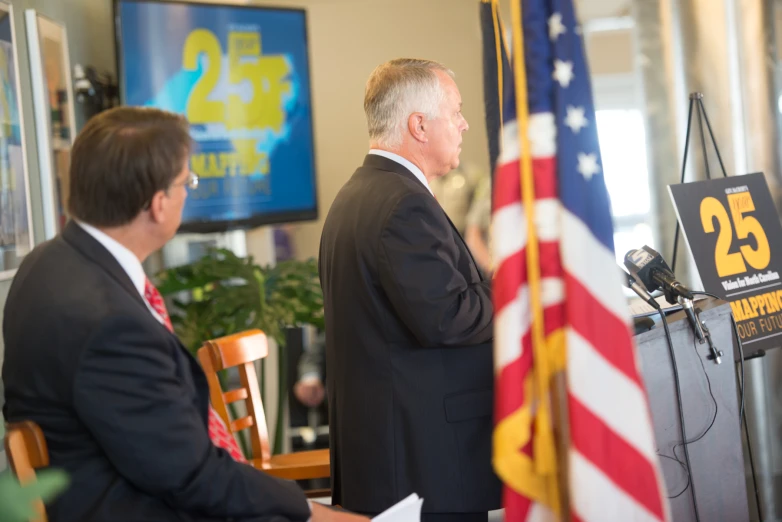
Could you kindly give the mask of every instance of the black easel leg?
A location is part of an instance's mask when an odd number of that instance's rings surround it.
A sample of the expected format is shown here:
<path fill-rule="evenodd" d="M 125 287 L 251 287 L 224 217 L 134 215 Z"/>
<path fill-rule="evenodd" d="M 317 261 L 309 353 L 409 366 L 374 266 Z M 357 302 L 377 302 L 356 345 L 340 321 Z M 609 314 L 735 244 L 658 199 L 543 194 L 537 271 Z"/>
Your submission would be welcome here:
<path fill-rule="evenodd" d="M 708 131 L 710 136 L 724 177 L 728 177 L 721 155 L 717 146 L 716 139 L 713 132 L 703 104 L 702 97 L 698 101 L 700 108 L 702 114 L 707 126 Z"/>
<path fill-rule="evenodd" d="M 698 99 L 698 123 L 701 143 L 702 147 L 703 157 L 705 169 L 707 179 L 711 180 L 710 170 L 707 151 L 706 146 L 706 142 L 703 127 L 703 113 L 701 99 L 702 101 L 702 95 Z"/>
<path fill-rule="evenodd" d="M 681 171 L 680 184 L 684 183 L 690 138 L 691 124 L 695 98 L 698 93 L 691 93 L 690 98 L 687 126 L 686 131 L 684 152 Z M 672 260 L 671 267 L 675 274 L 678 249 L 679 231 L 680 226 L 677 219 L 674 240 Z"/>

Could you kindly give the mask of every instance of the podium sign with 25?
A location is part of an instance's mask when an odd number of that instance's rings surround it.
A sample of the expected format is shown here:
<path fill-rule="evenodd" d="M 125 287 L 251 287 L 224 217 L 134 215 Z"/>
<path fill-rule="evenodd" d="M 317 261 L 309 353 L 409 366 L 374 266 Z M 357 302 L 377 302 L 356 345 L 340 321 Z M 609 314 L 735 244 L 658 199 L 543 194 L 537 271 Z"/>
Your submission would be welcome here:
<path fill-rule="evenodd" d="M 746 353 L 782 346 L 782 239 L 782 226 L 763 173 L 746 175 L 668 186 L 685 237 L 692 253 L 705 290 L 722 298 L 730 303 Z"/>

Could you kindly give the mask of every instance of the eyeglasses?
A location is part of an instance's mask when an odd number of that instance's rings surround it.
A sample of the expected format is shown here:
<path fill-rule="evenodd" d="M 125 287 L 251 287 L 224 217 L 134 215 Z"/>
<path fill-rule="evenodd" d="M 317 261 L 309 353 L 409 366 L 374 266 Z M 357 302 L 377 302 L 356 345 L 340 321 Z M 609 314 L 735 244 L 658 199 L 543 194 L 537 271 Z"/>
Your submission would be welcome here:
<path fill-rule="evenodd" d="M 173 187 L 183 185 L 192 190 L 196 189 L 199 185 L 199 181 L 200 179 L 198 175 L 191 171 L 186 181 L 178 183 L 174 183 L 170 186 Z"/>
<path fill-rule="evenodd" d="M 198 175 L 191 171 L 186 181 L 177 183 L 173 183 L 168 187 L 170 188 L 178 186 L 184 186 L 191 190 L 196 189 L 199 185 L 199 181 L 200 179 Z M 151 205 L 151 201 L 149 201 L 144 205 L 143 210 L 148 211 Z"/>

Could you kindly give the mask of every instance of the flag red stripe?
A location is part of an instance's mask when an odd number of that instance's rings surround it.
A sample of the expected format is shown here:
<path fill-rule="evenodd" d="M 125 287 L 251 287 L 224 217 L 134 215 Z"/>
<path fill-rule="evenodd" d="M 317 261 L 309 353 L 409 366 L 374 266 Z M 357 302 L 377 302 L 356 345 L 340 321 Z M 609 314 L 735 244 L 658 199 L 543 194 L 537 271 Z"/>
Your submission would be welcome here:
<path fill-rule="evenodd" d="M 518 161 L 498 165 L 494 181 L 493 202 L 493 207 L 496 211 L 505 206 L 521 202 L 521 197 L 520 178 L 519 173 L 520 165 Z M 524 223 L 519 223 L 520 227 Z"/>
<path fill-rule="evenodd" d="M 527 258 L 526 249 L 522 249 L 508 257 L 500 264 L 497 270 L 493 287 L 493 297 L 496 311 L 500 310 L 515 299 L 518 294 L 519 287 L 527 281 Z M 561 278 L 563 273 L 559 251 L 559 245 L 555 242 L 540 242 L 539 247 L 539 256 L 545 262 L 541 264 L 541 278 L 547 278 L 554 277 Z"/>
<path fill-rule="evenodd" d="M 587 409 L 577 398 L 568 394 L 568 406 L 571 425 L 579 427 L 571 431 L 571 445 L 601 471 L 613 482 L 637 502 L 661 519 L 665 518 L 654 467 L 650 461 Z"/>
<path fill-rule="evenodd" d="M 565 277 L 567 316 L 570 325 L 588 342 L 613 366 L 627 377 L 644 389 L 637 370 L 632 345 L 632 338 L 628 325 L 621 319 L 608 310 L 590 294 L 588 290 L 575 278 L 566 272 Z"/>
<path fill-rule="evenodd" d="M 522 249 L 505 259 L 505 261 L 497 267 L 493 289 L 494 308 L 497 313 L 510 303 L 516 299 L 520 288 L 526 281 L 526 250 Z"/>
<path fill-rule="evenodd" d="M 495 399 L 495 416 L 497 423 L 523 406 L 525 396 L 522 383 L 532 364 L 531 343 L 531 335 L 529 331 L 522 337 L 522 355 L 501 369 L 496 380 Z"/>
<path fill-rule="evenodd" d="M 520 495 L 506 486 L 503 486 L 503 505 L 505 508 L 505 515 L 504 519 L 509 522 L 514 521 L 525 521 L 528 514 L 532 506 L 532 502 L 527 498 Z"/>
<path fill-rule="evenodd" d="M 520 175 L 520 165 L 518 160 L 499 165 L 495 178 L 494 201 L 494 208 L 498 209 L 510 204 L 517 203 L 521 200 Z M 533 172 L 535 187 L 535 199 L 557 198 L 556 171 L 556 160 L 552 157 L 533 159 Z"/>

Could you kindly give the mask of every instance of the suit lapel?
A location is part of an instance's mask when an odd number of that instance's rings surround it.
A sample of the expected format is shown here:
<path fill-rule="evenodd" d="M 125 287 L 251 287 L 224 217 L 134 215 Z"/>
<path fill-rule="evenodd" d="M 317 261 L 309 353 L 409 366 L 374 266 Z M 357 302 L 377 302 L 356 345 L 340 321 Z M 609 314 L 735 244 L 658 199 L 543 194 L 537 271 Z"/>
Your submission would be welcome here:
<path fill-rule="evenodd" d="M 451 226 L 453 233 L 458 237 L 469 256 L 476 271 L 479 277 L 480 281 L 484 280 L 482 273 L 477 264 L 472 254 L 470 249 L 463 238 L 458 230 L 442 207 L 440 207 L 443 213 L 446 217 Z"/>
<path fill-rule="evenodd" d="M 369 154 L 365 157 L 364 166 L 379 170 L 392 172 L 415 181 L 420 190 L 429 194 L 429 191 L 412 172 L 402 165 L 386 157 L 375 154 Z M 484 280 L 482 273 L 477 264 L 469 248 L 458 230 L 455 226 L 450 218 L 438 202 L 438 207 L 448 221 L 454 234 L 459 240 L 470 257 L 472 264 L 478 275 L 480 280 Z"/>
<path fill-rule="evenodd" d="M 70 221 L 63 230 L 62 235 L 63 239 L 106 272 L 136 301 L 143 307 L 146 312 L 151 314 L 146 302 L 132 282 L 129 276 L 116 259 L 110 252 L 87 232 L 74 222 Z M 176 338 L 178 343 L 186 350 L 174 333 L 168 332 Z M 161 327 L 168 331 L 162 323 Z"/>
<path fill-rule="evenodd" d="M 66 225 L 62 233 L 63 239 L 82 254 L 105 271 L 126 291 L 137 301 L 146 308 L 146 304 L 128 275 L 111 253 L 89 234 L 73 221 L 69 221 Z"/>

